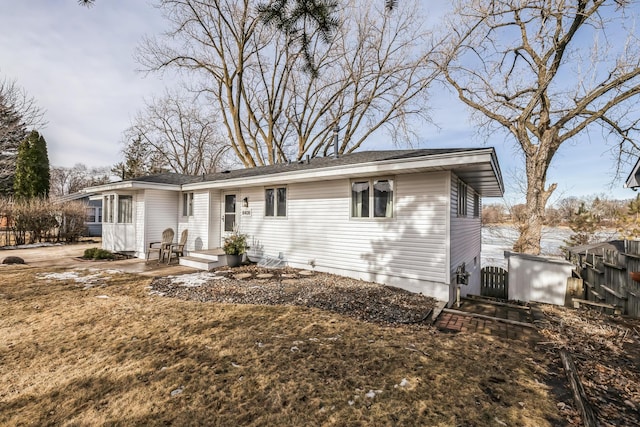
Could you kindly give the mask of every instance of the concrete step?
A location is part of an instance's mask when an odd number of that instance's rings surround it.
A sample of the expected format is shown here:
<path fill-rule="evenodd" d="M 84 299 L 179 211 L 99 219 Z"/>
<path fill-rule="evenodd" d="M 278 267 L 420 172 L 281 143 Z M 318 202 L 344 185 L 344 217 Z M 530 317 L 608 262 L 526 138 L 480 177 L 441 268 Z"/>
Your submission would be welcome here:
<path fill-rule="evenodd" d="M 217 257 L 213 260 L 201 257 L 197 257 L 190 255 L 191 256 L 180 257 L 179 264 L 185 266 L 197 269 L 208 271 L 212 269 L 217 267 L 226 265 L 226 259 L 222 257 L 219 260 Z"/>
<path fill-rule="evenodd" d="M 211 250 L 195 251 L 189 251 L 188 256 L 205 260 L 214 261 L 218 261 L 224 258 L 224 251 L 216 249 Z"/>

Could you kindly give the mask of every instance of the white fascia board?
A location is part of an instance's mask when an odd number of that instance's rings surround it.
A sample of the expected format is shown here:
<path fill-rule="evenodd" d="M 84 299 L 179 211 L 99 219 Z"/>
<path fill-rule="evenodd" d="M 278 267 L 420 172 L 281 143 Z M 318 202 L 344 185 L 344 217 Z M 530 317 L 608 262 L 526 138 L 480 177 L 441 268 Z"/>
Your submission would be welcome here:
<path fill-rule="evenodd" d="M 259 185 L 315 181 L 319 180 L 344 178 L 377 174 L 406 173 L 424 171 L 446 170 L 462 165 L 489 163 L 493 164 L 493 149 L 486 149 L 467 152 L 450 153 L 402 159 L 396 159 L 349 165 L 343 165 L 314 169 L 279 173 L 267 175 L 188 184 L 183 185 L 183 191 L 236 187 L 242 185 Z"/>
<path fill-rule="evenodd" d="M 640 186 L 640 184 L 637 179 L 638 170 L 640 169 L 640 159 L 639 159 L 634 166 L 625 183 L 624 187 L 627 188 L 635 188 L 639 186 Z"/>
<path fill-rule="evenodd" d="M 152 189 L 174 191 L 181 191 L 181 186 L 179 185 L 148 182 L 124 181 L 86 188 L 80 191 L 87 193 L 102 193 L 121 190 L 133 190 Z"/>

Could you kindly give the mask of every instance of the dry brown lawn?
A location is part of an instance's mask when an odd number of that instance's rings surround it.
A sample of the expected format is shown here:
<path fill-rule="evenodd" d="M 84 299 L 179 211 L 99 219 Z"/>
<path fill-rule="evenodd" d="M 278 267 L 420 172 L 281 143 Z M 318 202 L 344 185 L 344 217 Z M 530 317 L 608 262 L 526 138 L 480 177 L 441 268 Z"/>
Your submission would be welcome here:
<path fill-rule="evenodd" d="M 245 305 L 195 302 L 149 294 L 150 279 L 121 273 L 74 270 L 80 276 L 90 276 L 89 282 L 79 281 L 67 271 L 16 266 L 0 268 L 0 425 L 264 425 L 326 425 L 535 426 L 560 425 L 564 423 L 551 391 L 544 384 L 544 362 L 529 346 L 513 341 L 498 341 L 486 336 L 441 334 L 428 326 L 385 326 L 359 321 L 330 312 L 300 307 Z"/>

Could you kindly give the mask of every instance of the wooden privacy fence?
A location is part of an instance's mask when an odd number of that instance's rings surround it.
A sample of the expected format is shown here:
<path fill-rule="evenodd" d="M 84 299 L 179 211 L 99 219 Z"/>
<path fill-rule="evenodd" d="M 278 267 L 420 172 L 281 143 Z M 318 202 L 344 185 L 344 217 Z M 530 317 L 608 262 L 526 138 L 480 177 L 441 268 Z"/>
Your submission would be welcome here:
<path fill-rule="evenodd" d="M 508 272 L 504 268 L 493 266 L 488 266 L 481 269 L 481 295 L 484 296 L 504 299 L 508 299 Z"/>
<path fill-rule="evenodd" d="M 602 249 L 580 254 L 573 254 L 573 260 L 576 265 L 576 271 L 584 283 L 584 293 L 582 297 L 588 302 L 592 302 L 599 306 L 607 307 L 633 317 L 640 318 L 640 277 L 636 277 L 635 272 L 640 272 L 640 241 L 620 241 L 620 245 L 624 250 Z"/>

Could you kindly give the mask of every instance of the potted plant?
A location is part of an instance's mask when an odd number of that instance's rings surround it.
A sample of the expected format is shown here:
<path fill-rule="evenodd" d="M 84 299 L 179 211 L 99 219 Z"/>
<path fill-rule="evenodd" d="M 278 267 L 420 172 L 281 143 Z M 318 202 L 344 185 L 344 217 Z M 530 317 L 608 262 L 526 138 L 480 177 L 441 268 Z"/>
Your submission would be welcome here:
<path fill-rule="evenodd" d="M 224 241 L 223 250 L 226 255 L 227 265 L 230 267 L 236 267 L 240 265 L 247 248 L 247 235 L 239 233 L 237 230 L 231 233 Z"/>

